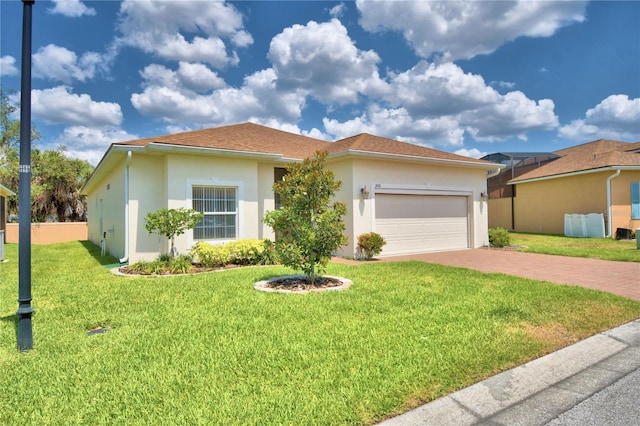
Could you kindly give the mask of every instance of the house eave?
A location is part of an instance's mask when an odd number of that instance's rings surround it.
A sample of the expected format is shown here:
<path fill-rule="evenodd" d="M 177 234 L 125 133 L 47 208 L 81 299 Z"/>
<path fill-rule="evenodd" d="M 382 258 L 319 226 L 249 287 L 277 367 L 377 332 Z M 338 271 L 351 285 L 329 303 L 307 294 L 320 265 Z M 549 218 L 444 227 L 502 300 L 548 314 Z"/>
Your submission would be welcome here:
<path fill-rule="evenodd" d="M 127 145 L 121 145 L 115 144 L 111 145 L 101 160 L 95 168 L 93 173 L 81 190 L 81 193 L 85 195 L 90 192 L 96 181 L 98 181 L 112 169 L 118 163 L 114 156 L 116 153 L 137 152 L 160 153 L 169 152 L 174 153 L 201 154 L 242 158 L 278 161 L 283 159 L 283 154 L 263 153 L 258 152 L 242 151 L 220 149 L 155 143 L 151 142 L 145 146 Z"/>
<path fill-rule="evenodd" d="M 329 155 L 328 159 L 338 159 L 344 157 L 353 157 L 377 159 L 390 160 L 410 161 L 430 164 L 477 168 L 485 170 L 494 170 L 497 168 L 502 168 L 503 165 L 496 163 L 488 163 L 471 161 L 447 159 L 442 159 L 430 157 L 425 157 L 401 154 L 395 154 L 374 152 L 349 149 L 349 150 L 342 151 Z"/>
<path fill-rule="evenodd" d="M 200 154 L 246 158 L 257 159 L 277 160 L 283 158 L 283 154 L 277 153 L 268 153 L 252 151 L 243 151 L 223 149 L 202 147 L 187 146 L 152 142 L 146 146 L 146 150 L 152 151 L 171 152 L 179 153 Z"/>
<path fill-rule="evenodd" d="M 12 196 L 16 194 L 1 184 L 0 185 L 0 196 Z"/>
<path fill-rule="evenodd" d="M 551 175 L 528 179 L 518 180 L 514 181 L 512 180 L 507 182 L 507 185 L 511 185 L 541 181 L 554 179 L 575 176 L 596 173 L 608 171 L 614 171 L 618 170 L 625 171 L 640 171 L 640 166 L 608 166 L 606 167 L 598 168 L 566 173 Z"/>
<path fill-rule="evenodd" d="M 118 164 L 118 162 L 114 155 L 121 152 L 125 153 L 129 151 L 133 152 L 145 150 L 143 146 L 125 145 L 120 145 L 112 144 L 108 149 L 94 169 L 94 171 L 80 191 L 81 194 L 86 195 L 91 191 L 97 182 Z"/>

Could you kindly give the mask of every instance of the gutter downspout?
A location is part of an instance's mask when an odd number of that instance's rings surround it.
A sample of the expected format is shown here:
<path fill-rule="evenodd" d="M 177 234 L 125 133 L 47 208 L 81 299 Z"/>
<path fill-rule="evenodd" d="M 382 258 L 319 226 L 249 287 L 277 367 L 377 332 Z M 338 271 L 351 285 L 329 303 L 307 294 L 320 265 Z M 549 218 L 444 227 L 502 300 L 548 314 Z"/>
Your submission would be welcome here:
<path fill-rule="evenodd" d="M 128 151 L 125 165 L 124 176 L 124 205 L 125 209 L 124 232 L 124 257 L 119 259 L 120 264 L 128 262 L 129 258 L 129 165 L 132 155 L 131 151 Z"/>
<path fill-rule="evenodd" d="M 617 169 L 615 173 L 607 178 L 607 237 L 612 237 L 612 219 L 611 214 L 612 216 L 611 193 L 611 180 L 612 180 L 620 175 L 621 171 L 620 169 Z"/>

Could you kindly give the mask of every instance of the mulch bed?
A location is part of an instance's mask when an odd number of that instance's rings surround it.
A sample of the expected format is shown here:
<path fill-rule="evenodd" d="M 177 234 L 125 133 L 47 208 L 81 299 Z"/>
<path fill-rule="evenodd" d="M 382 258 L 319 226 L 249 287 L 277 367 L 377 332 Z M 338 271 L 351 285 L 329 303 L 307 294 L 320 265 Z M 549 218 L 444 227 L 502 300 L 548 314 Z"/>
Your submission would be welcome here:
<path fill-rule="evenodd" d="M 205 267 L 197 264 L 193 264 L 190 270 L 187 274 L 173 274 L 167 271 L 163 274 L 147 274 L 143 272 L 132 269 L 130 266 L 125 266 L 118 268 L 119 272 L 126 275 L 132 275 L 155 276 L 168 276 L 179 275 L 196 274 L 201 273 L 218 271 L 237 268 L 241 267 L 241 265 L 232 264 L 221 267 Z"/>
<path fill-rule="evenodd" d="M 336 278 L 328 277 L 319 277 L 315 283 L 311 283 L 307 278 L 299 277 L 283 277 L 274 279 L 268 281 L 265 286 L 272 289 L 296 291 L 313 290 L 323 289 L 342 286 L 344 283 Z"/>

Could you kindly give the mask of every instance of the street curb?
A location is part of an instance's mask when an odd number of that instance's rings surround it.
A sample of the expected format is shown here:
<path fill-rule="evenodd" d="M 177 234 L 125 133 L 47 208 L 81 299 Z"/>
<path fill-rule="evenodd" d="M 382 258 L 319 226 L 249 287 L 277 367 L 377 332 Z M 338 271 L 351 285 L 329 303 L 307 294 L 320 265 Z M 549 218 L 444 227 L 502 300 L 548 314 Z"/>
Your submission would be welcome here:
<path fill-rule="evenodd" d="M 462 426 L 483 423 L 495 425 L 523 424 L 523 418 L 527 418 L 526 424 L 544 424 L 633 371 L 640 368 L 640 319 L 590 337 L 577 343 L 504 372 L 379 424 L 383 426 L 442 425 Z"/>

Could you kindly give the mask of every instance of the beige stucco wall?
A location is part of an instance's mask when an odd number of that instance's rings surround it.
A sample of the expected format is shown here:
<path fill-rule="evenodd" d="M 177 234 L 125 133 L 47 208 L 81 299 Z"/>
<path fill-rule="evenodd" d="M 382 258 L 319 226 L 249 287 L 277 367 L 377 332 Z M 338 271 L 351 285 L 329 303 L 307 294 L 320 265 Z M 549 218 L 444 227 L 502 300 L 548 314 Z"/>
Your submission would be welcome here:
<path fill-rule="evenodd" d="M 105 243 L 107 252 L 120 259 L 125 254 L 124 215 L 124 162 L 110 171 L 106 177 L 96 184 L 94 191 L 87 196 L 88 214 L 88 240 L 99 246 L 103 238 L 105 232 L 106 234 Z"/>
<path fill-rule="evenodd" d="M 512 200 L 509 196 L 509 198 L 488 199 L 488 218 L 489 228 L 501 227 L 509 230 L 512 229 Z"/>
<path fill-rule="evenodd" d="M 237 188 L 238 208 L 238 239 L 249 239 L 261 238 L 261 218 L 259 210 L 258 195 L 259 190 L 258 177 L 258 162 L 254 159 L 242 159 L 227 157 L 216 157 L 200 155 L 193 155 L 173 154 L 166 157 L 167 208 L 191 208 L 191 189 L 193 185 L 228 186 Z M 175 237 L 176 248 L 179 253 L 187 253 L 194 244 L 192 231 L 188 231 L 181 236 Z"/>
<path fill-rule="evenodd" d="M 191 207 L 191 185 L 233 186 L 238 188 L 238 238 L 273 238 L 272 230 L 262 222 L 265 213 L 274 209 L 273 183 L 275 167 L 285 167 L 286 163 L 278 161 L 260 161 L 250 158 L 164 153 L 155 155 L 134 153 L 130 158 L 129 217 L 129 262 L 155 259 L 158 254 L 158 238 L 144 230 L 144 219 L 148 213 L 163 208 Z M 374 215 L 376 184 L 393 185 L 412 191 L 427 191 L 432 194 L 446 191 L 468 196 L 470 205 L 469 225 L 471 233 L 471 248 L 488 244 L 487 203 L 480 199 L 480 193 L 486 190 L 486 175 L 484 170 L 434 165 L 424 163 L 392 162 L 388 160 L 340 158 L 328 161 L 327 165 L 343 183 L 335 198 L 347 204 L 348 212 L 345 218 L 346 232 L 349 243 L 339 254 L 354 255 L 358 235 L 376 230 Z M 113 169 L 101 182 L 97 183 L 89 197 L 90 208 L 89 221 L 89 239 L 98 245 L 101 241 L 100 218 L 102 218 L 102 232 L 107 232 L 107 251 L 119 258 L 124 257 L 124 192 L 125 156 L 122 163 Z M 193 232 L 189 231 L 175 240 L 178 253 L 186 253 L 193 245 Z M 369 197 L 362 197 L 359 190 L 366 185 L 370 192 Z M 168 252 L 169 242 L 162 240 L 160 251 Z"/>
<path fill-rule="evenodd" d="M 354 255 L 354 250 L 357 232 L 354 228 L 354 222 L 358 215 L 359 210 L 357 206 L 360 197 L 355 195 L 357 190 L 359 194 L 359 189 L 354 188 L 353 172 L 350 160 L 339 159 L 338 160 L 328 161 L 326 167 L 334 173 L 336 179 L 341 182 L 341 186 L 339 190 L 335 195 L 335 201 L 346 203 L 347 213 L 343 219 L 345 226 L 345 230 L 344 234 L 347 238 L 348 242 L 346 246 L 341 247 L 337 254 L 344 255 Z"/>
<path fill-rule="evenodd" d="M 386 190 L 377 187 L 393 186 L 395 192 L 415 192 L 436 194 L 446 192 L 458 193 L 469 197 L 470 207 L 469 226 L 471 237 L 470 246 L 476 248 L 488 244 L 487 204 L 480 199 L 480 193 L 486 190 L 486 170 L 436 165 L 424 163 L 394 162 L 388 160 L 368 159 L 353 159 L 350 173 L 347 161 L 342 165 L 344 169 L 338 169 L 337 175 L 343 182 L 343 189 L 350 188 L 351 193 L 345 191 L 343 197 L 351 196 L 348 201 L 350 222 L 347 222 L 347 234 L 350 243 L 345 249 L 343 255 L 354 255 L 358 234 L 375 231 L 375 194 Z M 360 190 L 366 185 L 370 192 L 368 197 L 362 197 Z M 334 167 L 332 162 L 329 167 Z"/>
<path fill-rule="evenodd" d="M 158 236 L 154 234 L 150 235 L 144 227 L 144 221 L 147 214 L 167 207 L 166 176 L 166 160 L 164 156 L 154 155 L 142 155 L 133 153 L 129 166 L 129 262 L 132 263 L 141 260 L 152 260 L 158 257 Z M 166 241 L 161 239 L 161 251 L 166 252 Z M 124 222 L 119 231 L 124 233 Z"/>
<path fill-rule="evenodd" d="M 640 229 L 640 220 L 632 220 L 631 215 L 631 182 L 640 182 L 640 171 L 633 171 L 623 170 L 619 176 L 611 180 L 612 225 L 612 235 L 615 236 L 615 233 L 618 228 L 634 229 Z"/>
<path fill-rule="evenodd" d="M 516 196 L 514 202 L 515 230 L 522 232 L 527 232 L 551 234 L 564 234 L 564 214 L 577 214 L 600 213 L 605 214 L 605 226 L 607 211 L 607 178 L 615 173 L 611 169 L 607 171 L 577 175 L 561 178 L 518 184 L 516 188 Z M 622 171 L 620 175 L 611 181 L 612 221 L 612 230 L 614 235 L 617 228 L 625 228 L 634 229 L 640 226 L 640 221 L 631 221 L 631 199 L 630 182 L 640 181 L 640 172 L 634 171 Z"/>

